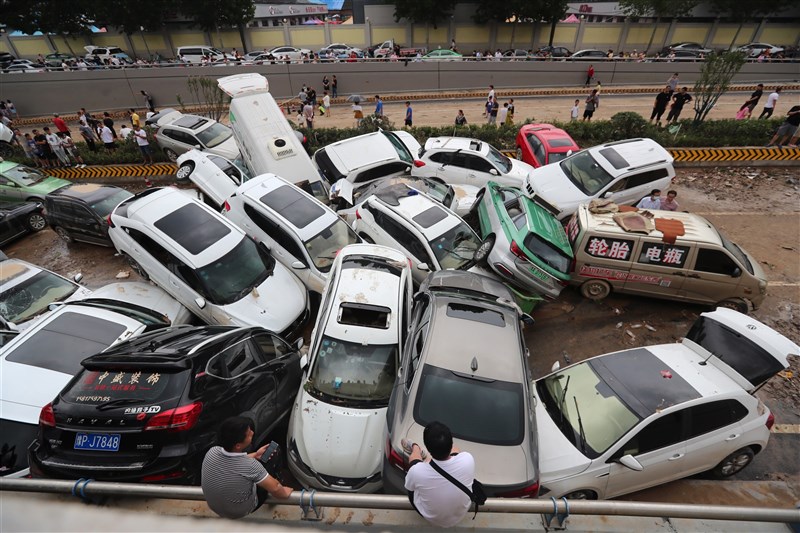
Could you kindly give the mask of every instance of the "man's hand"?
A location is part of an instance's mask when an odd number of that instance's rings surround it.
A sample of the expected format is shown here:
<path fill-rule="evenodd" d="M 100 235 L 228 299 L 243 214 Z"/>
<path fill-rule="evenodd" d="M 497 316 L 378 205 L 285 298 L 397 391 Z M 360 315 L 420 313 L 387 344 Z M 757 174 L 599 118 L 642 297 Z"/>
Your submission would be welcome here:
<path fill-rule="evenodd" d="M 263 446 L 254 452 L 248 455 L 253 458 L 259 461 L 267 449 L 269 445 L 268 444 Z"/>

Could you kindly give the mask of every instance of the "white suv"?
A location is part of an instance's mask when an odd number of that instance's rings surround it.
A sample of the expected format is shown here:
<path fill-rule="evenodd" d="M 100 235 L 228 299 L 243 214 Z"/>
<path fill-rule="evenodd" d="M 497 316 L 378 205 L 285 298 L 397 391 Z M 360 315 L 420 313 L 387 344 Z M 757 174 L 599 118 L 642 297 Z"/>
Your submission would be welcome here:
<path fill-rule="evenodd" d="M 404 184 L 400 184 L 384 189 L 364 200 L 356 209 L 356 218 L 352 227 L 364 240 L 391 247 L 404 253 L 412 265 L 415 283 L 421 283 L 430 271 L 449 269 L 466 270 L 474 265 L 473 257 L 481 241 L 475 232 L 457 215 L 426 195 Z"/>
<path fill-rule="evenodd" d="M 258 242 L 264 242 L 279 262 L 294 272 L 310 291 L 321 294 L 337 252 L 348 245 L 362 241 L 342 218 L 311 195 L 274 174 L 265 174 L 244 182 L 224 204 L 223 215 L 237 225 Z"/>
<path fill-rule="evenodd" d="M 555 372 L 535 382 L 535 414 L 538 426 L 541 496 L 583 499 L 607 499 L 706 471 L 717 477 L 731 476 L 746 467 L 767 444 L 774 418 L 767 407 L 752 393 L 775 374 L 788 367 L 788 356 L 800 354 L 800 347 L 767 326 L 733 310 L 720 308 L 701 315 L 681 343 L 635 348 L 595 357 Z"/>
<path fill-rule="evenodd" d="M 608 199 L 618 204 L 635 204 L 654 189 L 666 189 L 675 175 L 672 155 L 652 139 L 643 138 L 611 142 L 586 149 L 569 156 L 557 164 L 546 165 L 535 169 L 524 185 L 525 190 L 532 199 L 552 212 L 561 220 L 573 214 L 581 204 L 596 198 Z"/>
<path fill-rule="evenodd" d="M 147 119 L 146 124 L 153 126 L 153 135 L 158 145 L 172 162 L 177 162 L 178 156 L 190 150 L 195 148 L 233 160 L 241 155 L 234 139 L 232 129 L 212 119 L 197 115 L 184 114 L 174 109 L 167 108 Z"/>
<path fill-rule="evenodd" d="M 534 168 L 525 162 L 509 158 L 488 143 L 476 139 L 457 137 L 438 137 L 428 139 L 419 154 L 419 159 L 426 165 L 412 168 L 413 176 L 437 177 L 448 183 L 473 185 L 479 187 L 485 186 L 490 180 L 502 185 L 521 188 Z"/>
<path fill-rule="evenodd" d="M 412 292 L 410 267 L 403 253 L 382 246 L 357 244 L 341 249 L 332 267 L 309 349 L 310 363 L 291 412 L 287 437 L 288 461 L 291 472 L 304 486 L 349 492 L 376 492 L 382 485 L 382 468 L 387 407 L 394 387 L 404 335 L 409 323 Z"/>
<path fill-rule="evenodd" d="M 261 326 L 290 339 L 297 338 L 309 312 L 307 293 L 301 282 L 285 267 L 271 256 L 266 246 L 256 243 L 235 225 L 199 201 L 174 188 L 149 189 L 121 203 L 109 216 L 109 235 L 116 249 L 125 256 L 131 266 L 139 275 L 156 283 L 209 325 Z"/>

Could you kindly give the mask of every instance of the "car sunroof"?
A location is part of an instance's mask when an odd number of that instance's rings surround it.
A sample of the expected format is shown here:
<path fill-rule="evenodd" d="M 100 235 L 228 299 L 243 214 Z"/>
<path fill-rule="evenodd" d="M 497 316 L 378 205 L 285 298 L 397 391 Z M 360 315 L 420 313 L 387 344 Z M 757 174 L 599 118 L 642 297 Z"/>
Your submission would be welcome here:
<path fill-rule="evenodd" d="M 196 204 L 188 204 L 154 222 L 154 226 L 165 234 L 193 255 L 199 254 L 231 232 L 231 229 Z"/>
<path fill-rule="evenodd" d="M 437 206 L 432 206 L 418 215 L 414 216 L 412 220 L 423 228 L 428 228 L 441 221 L 447 218 L 447 213 L 442 209 Z"/>
<path fill-rule="evenodd" d="M 313 221 L 317 219 L 325 213 L 324 209 L 303 195 L 296 187 L 289 185 L 284 185 L 268 193 L 260 198 L 260 201 L 275 211 L 291 223 L 298 228 L 304 228 Z"/>

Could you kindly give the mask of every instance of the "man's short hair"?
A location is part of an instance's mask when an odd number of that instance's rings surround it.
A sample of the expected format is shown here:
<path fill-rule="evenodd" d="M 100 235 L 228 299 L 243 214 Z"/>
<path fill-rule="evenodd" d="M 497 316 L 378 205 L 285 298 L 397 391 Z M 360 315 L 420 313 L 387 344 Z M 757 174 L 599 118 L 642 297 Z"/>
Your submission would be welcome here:
<path fill-rule="evenodd" d="M 669 190 L 668 192 L 668 196 L 669 194 L 673 194 L 673 195 L 677 196 L 677 191 L 675 190 Z"/>
<path fill-rule="evenodd" d="M 222 446 L 227 452 L 233 452 L 235 445 L 244 441 L 246 437 L 248 429 L 255 431 L 254 423 L 252 419 L 242 416 L 235 416 L 227 419 L 222 423 L 218 431 L 217 440 L 218 445 Z"/>
<path fill-rule="evenodd" d="M 658 193 L 659 195 L 661 192 L 661 190 L 659 189 L 653 189 L 650 194 L 650 196 L 652 196 Z"/>
<path fill-rule="evenodd" d="M 433 458 L 439 460 L 445 460 L 449 455 L 453 446 L 452 434 L 447 426 L 440 422 L 435 421 L 428 424 L 425 428 L 423 434 L 423 442 Z"/>

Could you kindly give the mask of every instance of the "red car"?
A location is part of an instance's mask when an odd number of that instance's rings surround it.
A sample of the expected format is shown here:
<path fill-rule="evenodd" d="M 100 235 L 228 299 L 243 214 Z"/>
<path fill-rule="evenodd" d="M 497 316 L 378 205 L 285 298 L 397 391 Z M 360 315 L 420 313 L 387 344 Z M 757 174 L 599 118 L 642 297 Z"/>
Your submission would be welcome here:
<path fill-rule="evenodd" d="M 570 154 L 581 150 L 567 132 L 550 124 L 541 124 L 530 124 L 522 126 L 516 138 L 516 157 L 536 168 L 541 166 L 560 161 Z"/>

